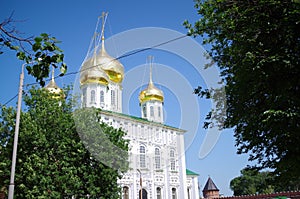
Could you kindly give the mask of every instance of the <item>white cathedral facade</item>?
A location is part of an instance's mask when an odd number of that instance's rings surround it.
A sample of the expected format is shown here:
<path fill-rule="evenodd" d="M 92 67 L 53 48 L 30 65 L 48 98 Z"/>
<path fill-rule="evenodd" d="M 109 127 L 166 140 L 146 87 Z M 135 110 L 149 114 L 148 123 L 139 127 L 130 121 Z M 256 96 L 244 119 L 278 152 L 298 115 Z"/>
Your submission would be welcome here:
<path fill-rule="evenodd" d="M 152 81 L 152 70 L 150 65 L 150 77 L 148 85 L 145 89 L 140 92 L 139 98 L 141 113 L 141 117 L 130 116 L 122 113 L 122 83 L 124 76 L 124 67 L 120 62 L 112 57 L 106 52 L 103 33 L 104 27 L 103 25 L 99 51 L 95 49 L 90 57 L 83 62 L 80 75 L 81 102 L 83 107 L 94 107 L 102 109 L 101 114 L 102 120 L 116 128 L 121 128 L 127 133 L 125 139 L 129 139 L 129 171 L 119 180 L 119 184 L 122 188 L 122 199 L 199 199 L 198 180 L 198 174 L 186 169 L 185 151 L 184 144 L 184 130 L 164 124 L 163 106 L 164 100 L 164 96 L 163 91 L 157 88 Z"/>

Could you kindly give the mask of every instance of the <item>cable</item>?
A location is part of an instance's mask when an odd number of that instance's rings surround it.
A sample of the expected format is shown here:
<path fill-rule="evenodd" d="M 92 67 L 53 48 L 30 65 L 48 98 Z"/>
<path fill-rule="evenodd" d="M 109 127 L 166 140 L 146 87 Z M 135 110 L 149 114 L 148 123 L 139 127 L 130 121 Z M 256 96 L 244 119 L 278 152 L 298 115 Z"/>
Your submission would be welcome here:
<path fill-rule="evenodd" d="M 136 54 L 142 52 L 153 49 L 160 46 L 170 43 L 183 38 L 188 37 L 188 35 L 182 35 L 182 36 L 169 40 L 165 42 L 160 43 L 150 47 L 145 48 L 138 50 L 135 51 L 118 57 L 111 60 L 110 62 L 102 64 L 103 65 L 108 64 L 111 62 L 122 59 L 123 58 L 131 56 Z M 65 76 L 77 74 L 77 73 L 85 71 L 97 66 L 100 66 L 101 64 L 97 64 L 92 66 L 91 66 L 85 69 L 68 73 L 67 73 L 62 76 L 58 76 L 54 78 L 57 78 L 63 77 Z"/>
<path fill-rule="evenodd" d="M 2 105 L 5 106 L 13 100 L 19 95 L 17 94 L 14 96 L 5 103 Z"/>
<path fill-rule="evenodd" d="M 189 35 L 185 35 L 178 37 L 159 44 L 155 45 L 151 47 L 146 48 L 139 50 L 136 51 L 131 53 L 120 56 L 117 58 L 115 59 L 122 59 L 122 58 L 130 56 L 144 51 L 150 50 L 157 47 L 164 45 L 168 43 L 170 43 L 183 38 L 188 36 Z"/>

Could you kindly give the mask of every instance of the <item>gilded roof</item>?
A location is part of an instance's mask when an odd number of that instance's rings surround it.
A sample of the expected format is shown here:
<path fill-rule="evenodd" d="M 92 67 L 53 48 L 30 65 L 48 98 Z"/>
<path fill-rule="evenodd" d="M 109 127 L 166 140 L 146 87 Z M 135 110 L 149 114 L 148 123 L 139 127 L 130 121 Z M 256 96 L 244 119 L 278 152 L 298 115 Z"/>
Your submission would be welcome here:
<path fill-rule="evenodd" d="M 82 66 L 80 76 L 80 82 L 82 86 L 82 84 L 93 83 L 97 83 L 105 85 L 107 85 L 109 81 L 109 77 L 108 76 L 97 63 L 96 59 L 96 55 L 94 55 L 94 56 L 85 61 Z"/>
<path fill-rule="evenodd" d="M 51 80 L 44 88 L 54 95 L 55 98 L 63 98 L 65 97 L 64 94 L 63 90 L 59 87 L 57 85 L 54 79 L 54 69 L 52 69 L 52 76 Z"/>
<path fill-rule="evenodd" d="M 145 103 L 143 102 L 154 100 L 162 102 L 164 101 L 164 96 L 163 91 L 157 88 L 154 84 L 152 80 L 152 63 L 150 63 L 150 78 L 149 83 L 146 89 L 142 90 L 139 95 L 139 99 L 140 103 Z"/>
<path fill-rule="evenodd" d="M 81 68 L 80 81 L 81 84 L 89 83 L 93 82 L 95 83 L 106 84 L 106 85 L 111 81 L 115 83 L 120 83 L 123 81 L 124 75 L 124 68 L 122 64 L 116 59 L 110 56 L 106 51 L 104 45 L 104 37 L 102 40 L 102 46 L 100 51 L 98 52 L 94 52 L 91 58 L 87 59 L 83 64 Z"/>

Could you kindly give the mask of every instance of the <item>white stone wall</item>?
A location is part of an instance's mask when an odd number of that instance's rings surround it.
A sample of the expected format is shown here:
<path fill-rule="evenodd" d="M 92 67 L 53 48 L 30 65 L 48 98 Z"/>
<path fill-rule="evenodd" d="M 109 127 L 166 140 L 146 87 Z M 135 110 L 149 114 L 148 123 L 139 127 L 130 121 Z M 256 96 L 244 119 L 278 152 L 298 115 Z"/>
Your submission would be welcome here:
<path fill-rule="evenodd" d="M 199 194 L 198 183 L 198 176 L 196 175 L 187 175 L 187 189 L 189 190 L 188 193 L 188 198 L 186 199 L 197 199 L 201 196 Z"/>
<path fill-rule="evenodd" d="M 182 130 L 170 127 L 157 123 L 149 122 L 120 114 L 103 112 L 102 120 L 116 128 L 122 128 L 127 134 L 124 139 L 130 139 L 130 155 L 129 159 L 130 163 L 130 170 L 126 174 L 119 182 L 122 187 L 127 186 L 129 189 L 129 198 L 138 198 L 140 187 L 140 176 L 138 169 L 141 171 L 143 187 L 148 193 L 148 198 L 156 198 L 157 188 L 161 188 L 161 192 L 162 198 L 172 198 L 172 188 L 176 188 L 176 194 L 178 199 L 187 198 L 186 171 L 185 164 L 184 147 L 183 132 Z M 141 145 L 145 147 L 146 157 L 145 159 L 146 167 L 142 168 L 140 166 L 140 155 L 139 151 Z M 160 152 L 160 168 L 156 169 L 155 154 L 155 148 L 158 148 Z M 171 158 L 175 163 L 175 168 L 171 169 Z M 174 157 L 170 157 L 172 149 L 174 152 Z"/>

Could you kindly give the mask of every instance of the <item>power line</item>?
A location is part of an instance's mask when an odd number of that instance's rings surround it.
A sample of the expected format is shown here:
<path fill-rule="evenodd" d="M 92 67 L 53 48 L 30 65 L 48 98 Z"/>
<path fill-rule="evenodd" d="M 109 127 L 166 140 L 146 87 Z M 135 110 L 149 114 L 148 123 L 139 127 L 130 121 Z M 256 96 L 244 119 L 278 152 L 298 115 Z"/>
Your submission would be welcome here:
<path fill-rule="evenodd" d="M 183 35 L 179 37 L 177 37 L 175 38 L 149 47 L 134 51 L 135 52 L 128 53 L 124 55 L 122 55 L 118 57 L 111 60 L 110 62 L 102 64 L 97 64 L 84 69 L 83 70 L 81 69 L 78 71 L 76 71 L 64 74 L 63 76 L 59 76 L 59 75 L 55 77 L 55 79 L 58 78 L 67 76 L 72 75 L 74 75 L 80 72 L 91 69 L 91 68 L 103 65 L 108 64 L 111 62 L 122 59 L 123 58 L 131 56 L 145 51 L 153 49 L 166 44 L 179 40 L 183 38 L 188 37 L 188 35 Z"/>
<path fill-rule="evenodd" d="M 183 38 L 188 37 L 188 35 L 183 35 L 179 37 L 177 37 L 175 38 L 149 47 L 134 51 L 135 52 L 128 53 L 124 55 L 122 55 L 118 57 L 111 60 L 110 62 L 102 64 L 98 64 L 94 65 L 82 70 L 81 68 L 79 71 L 76 71 L 64 74 L 63 76 L 59 76 L 59 75 L 55 77 L 55 79 L 57 78 L 64 77 L 70 75 L 74 75 L 80 72 L 91 69 L 91 68 L 103 65 L 108 64 L 111 62 L 122 59 L 123 58 L 131 56 L 145 51 L 153 49 L 166 44 L 179 40 Z"/>
<path fill-rule="evenodd" d="M 150 47 L 149 47 L 134 51 L 130 53 L 125 54 L 111 60 L 110 62 L 102 64 L 102 65 L 107 64 L 108 64 L 111 62 L 122 59 L 123 58 L 131 56 L 139 53 L 153 49 L 166 44 L 182 39 L 186 37 L 188 37 L 188 35 L 184 35 L 171 39 L 167 41 L 154 45 Z M 101 64 L 96 64 L 98 65 L 94 65 L 82 70 L 82 69 L 64 74 L 63 76 L 57 75 L 54 79 L 71 75 L 75 75 L 86 70 L 88 70 L 94 67 L 101 66 Z M 19 95 L 17 93 L 15 96 L 10 99 L 5 103 L 4 102 L 4 106 L 11 102 L 13 100 Z M 25 85 L 27 86 L 36 85 L 40 84 L 36 82 L 35 83 L 31 83 Z M 50 79 L 47 80 L 51 80 L 51 77 Z"/>
<path fill-rule="evenodd" d="M 5 106 L 13 100 L 18 96 L 18 93 L 10 99 L 5 103 L 3 105 Z"/>

